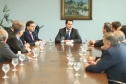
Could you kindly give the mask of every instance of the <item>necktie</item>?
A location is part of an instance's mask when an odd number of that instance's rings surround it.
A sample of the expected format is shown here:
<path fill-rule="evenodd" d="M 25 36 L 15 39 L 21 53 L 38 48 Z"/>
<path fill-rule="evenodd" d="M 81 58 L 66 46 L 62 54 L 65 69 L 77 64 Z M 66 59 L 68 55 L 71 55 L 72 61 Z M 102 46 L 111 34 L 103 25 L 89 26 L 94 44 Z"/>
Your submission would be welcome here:
<path fill-rule="evenodd" d="M 67 38 L 67 40 L 71 39 L 69 37 L 69 32 L 71 31 L 68 31 Z"/>
<path fill-rule="evenodd" d="M 34 40 L 32 34 L 33 33 L 30 33 L 32 40 Z"/>
<path fill-rule="evenodd" d="M 19 40 L 21 43 L 23 47 L 23 43 L 19 37 Z"/>

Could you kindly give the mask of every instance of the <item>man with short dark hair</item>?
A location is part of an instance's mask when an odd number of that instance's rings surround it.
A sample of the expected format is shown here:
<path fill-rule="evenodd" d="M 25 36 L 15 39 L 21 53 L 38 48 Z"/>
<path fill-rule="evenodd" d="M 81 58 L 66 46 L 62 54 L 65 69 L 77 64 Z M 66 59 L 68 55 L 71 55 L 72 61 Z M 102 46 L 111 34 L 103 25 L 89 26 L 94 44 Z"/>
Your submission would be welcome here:
<path fill-rule="evenodd" d="M 55 39 L 55 43 L 60 43 L 61 41 L 68 42 L 81 43 L 82 43 L 82 40 L 79 34 L 77 29 L 73 28 L 73 20 L 66 20 L 65 25 L 67 26 L 64 28 L 60 29 L 58 34 L 57 35 Z"/>
<path fill-rule="evenodd" d="M 28 21 L 26 24 L 26 29 L 23 36 L 25 41 L 28 43 L 34 43 L 34 45 L 39 45 L 40 44 L 40 40 L 42 39 L 39 39 L 35 31 L 35 23 L 32 21 Z"/>
<path fill-rule="evenodd" d="M 105 22 L 102 30 L 104 35 L 105 34 L 109 32 L 111 32 L 111 24 L 107 22 L 106 23 Z M 103 40 L 97 40 L 96 42 L 92 40 L 90 40 L 89 43 L 93 45 L 95 47 L 99 47 L 103 46 Z"/>
<path fill-rule="evenodd" d="M 122 24 L 118 21 L 113 21 L 115 22 L 112 22 L 111 28 L 112 32 L 116 31 L 121 25 Z"/>
<path fill-rule="evenodd" d="M 120 43 L 119 44 L 118 38 L 116 34 L 112 32 L 108 33 L 106 33 L 103 38 L 104 48 L 105 50 L 102 51 L 101 61 L 100 59 L 95 65 L 91 65 L 87 63 L 85 63 L 85 67 L 86 71 L 92 72 L 95 73 L 101 73 L 103 71 L 107 74 L 107 78 L 110 80 L 117 81 L 126 82 L 126 66 L 125 68 L 126 62 L 126 54 L 125 49 L 126 51 L 126 46 L 124 44 Z M 114 83 L 113 83 L 109 81 L 109 84 L 116 84 Z"/>

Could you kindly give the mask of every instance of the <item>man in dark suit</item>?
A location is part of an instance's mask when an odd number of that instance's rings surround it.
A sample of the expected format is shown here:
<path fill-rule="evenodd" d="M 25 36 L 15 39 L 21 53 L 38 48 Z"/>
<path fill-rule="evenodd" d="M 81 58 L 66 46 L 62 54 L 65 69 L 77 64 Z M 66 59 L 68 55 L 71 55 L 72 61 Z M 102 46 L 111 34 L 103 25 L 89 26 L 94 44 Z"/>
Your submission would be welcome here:
<path fill-rule="evenodd" d="M 107 22 L 106 23 L 105 22 L 102 30 L 104 35 L 105 34 L 109 32 L 111 32 L 111 24 Z M 92 40 L 89 41 L 89 42 L 92 46 L 96 47 L 100 47 L 103 46 L 103 40 L 97 40 L 96 42 Z"/>
<path fill-rule="evenodd" d="M 17 51 L 21 51 L 23 53 L 28 53 L 26 52 L 31 51 L 31 49 L 24 46 L 23 43 L 20 38 L 24 32 L 25 30 L 25 28 L 23 24 L 22 23 L 18 23 L 14 25 L 12 24 L 13 29 L 14 27 L 14 32 L 13 33 L 9 35 L 9 37 L 7 41 L 8 44 L 14 53 L 17 53 Z"/>
<path fill-rule="evenodd" d="M 10 47 L 9 47 L 7 43 L 6 45 L 7 37 L 8 39 L 8 34 L 4 29 L 0 29 L 0 62 L 10 60 L 12 60 L 12 58 L 17 58 L 19 57 L 15 54 L 13 53 L 15 52 L 11 51 Z M 26 56 L 25 59 L 25 61 L 28 61 L 29 60 Z"/>
<path fill-rule="evenodd" d="M 107 74 L 107 78 L 110 80 L 117 81 L 126 82 L 126 66 L 125 68 L 126 62 L 126 54 L 125 49 L 126 51 L 126 46 L 124 44 L 120 43 L 119 44 L 118 38 L 116 34 L 112 32 L 105 34 L 103 38 L 104 48 L 104 50 L 102 52 L 101 60 L 99 60 L 97 64 L 93 65 L 89 65 L 88 63 L 85 63 L 85 67 L 86 71 L 92 72 L 95 73 L 99 73 L 103 71 Z M 109 84 L 116 84 L 118 83 L 113 83 L 110 81 L 109 80 Z"/>
<path fill-rule="evenodd" d="M 32 21 L 28 21 L 26 24 L 26 29 L 23 36 L 25 41 L 28 43 L 34 43 L 34 45 L 39 45 L 40 44 L 40 40 L 37 35 L 35 31 L 35 23 Z"/>
<path fill-rule="evenodd" d="M 23 24 L 24 28 L 25 27 L 25 23 L 18 20 L 17 20 L 13 21 L 13 23 L 11 29 L 9 29 L 8 33 L 9 35 L 13 34 L 14 30 L 13 26 L 16 24 Z M 34 43 L 26 43 L 26 42 L 23 37 L 23 34 L 20 38 L 24 46 L 28 47 L 32 46 L 36 46 L 35 45 Z"/>
<path fill-rule="evenodd" d="M 66 27 L 59 30 L 59 32 L 55 39 L 55 43 L 59 43 L 63 40 L 65 42 L 71 42 L 78 43 L 82 43 L 82 40 L 79 34 L 77 29 L 72 28 L 73 26 L 73 20 L 66 20 Z"/>

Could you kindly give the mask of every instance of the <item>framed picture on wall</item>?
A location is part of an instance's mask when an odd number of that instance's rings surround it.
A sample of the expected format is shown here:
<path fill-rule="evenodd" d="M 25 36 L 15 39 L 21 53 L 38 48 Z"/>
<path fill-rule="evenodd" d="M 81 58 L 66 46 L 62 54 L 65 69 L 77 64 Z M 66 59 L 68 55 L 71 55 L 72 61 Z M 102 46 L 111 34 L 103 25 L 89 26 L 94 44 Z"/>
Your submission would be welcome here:
<path fill-rule="evenodd" d="M 92 0 L 61 0 L 61 19 L 64 20 L 70 19 L 73 20 L 92 20 Z"/>

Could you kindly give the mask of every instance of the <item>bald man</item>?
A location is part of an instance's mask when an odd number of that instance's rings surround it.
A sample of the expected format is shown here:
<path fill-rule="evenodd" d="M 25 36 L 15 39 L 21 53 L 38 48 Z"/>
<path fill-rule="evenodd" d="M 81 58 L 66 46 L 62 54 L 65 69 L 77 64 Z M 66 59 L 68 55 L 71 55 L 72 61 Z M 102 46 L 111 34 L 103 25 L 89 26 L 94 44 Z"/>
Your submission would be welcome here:
<path fill-rule="evenodd" d="M 117 35 L 119 42 L 124 44 L 125 45 L 126 45 L 125 34 L 121 31 L 115 31 L 114 33 Z"/>
<path fill-rule="evenodd" d="M 15 52 L 12 52 L 9 46 L 8 47 L 8 43 L 7 45 L 6 42 L 8 38 L 8 34 L 1 26 L 0 29 L 0 62 L 10 60 L 12 60 L 12 58 L 17 58 L 19 57 L 15 54 L 13 53 Z M 26 56 L 25 61 L 29 60 Z"/>

